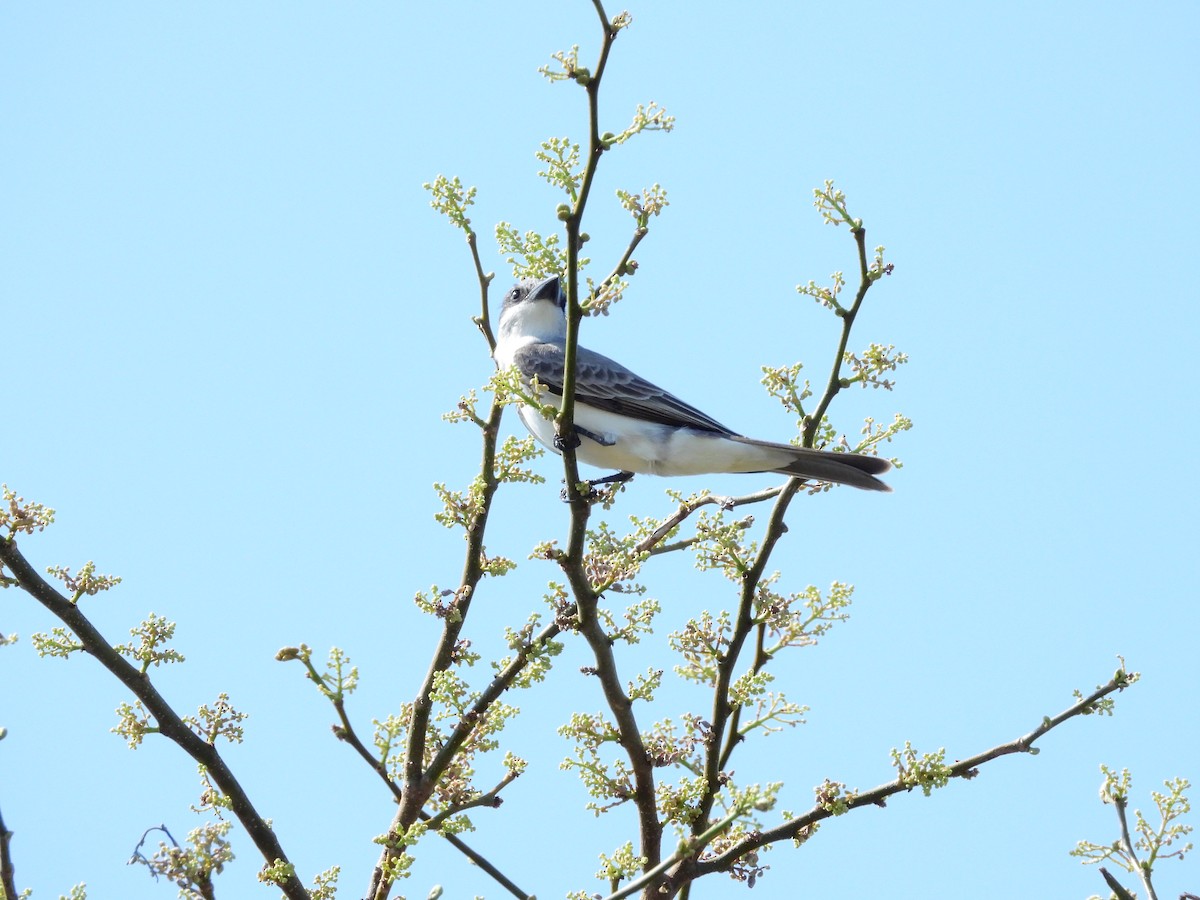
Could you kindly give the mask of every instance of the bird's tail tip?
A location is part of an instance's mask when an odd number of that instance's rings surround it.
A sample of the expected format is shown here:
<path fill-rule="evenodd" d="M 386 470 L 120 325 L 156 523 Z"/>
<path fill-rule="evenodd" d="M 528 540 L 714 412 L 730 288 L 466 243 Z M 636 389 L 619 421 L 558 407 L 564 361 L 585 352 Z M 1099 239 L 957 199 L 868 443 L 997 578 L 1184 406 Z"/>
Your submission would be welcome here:
<path fill-rule="evenodd" d="M 877 477 L 893 469 L 891 462 L 880 457 L 857 454 L 812 450 L 804 448 L 792 448 L 796 451 L 794 460 L 786 466 L 776 470 L 782 474 L 856 487 L 860 489 L 886 493 L 894 492 L 892 487 Z"/>

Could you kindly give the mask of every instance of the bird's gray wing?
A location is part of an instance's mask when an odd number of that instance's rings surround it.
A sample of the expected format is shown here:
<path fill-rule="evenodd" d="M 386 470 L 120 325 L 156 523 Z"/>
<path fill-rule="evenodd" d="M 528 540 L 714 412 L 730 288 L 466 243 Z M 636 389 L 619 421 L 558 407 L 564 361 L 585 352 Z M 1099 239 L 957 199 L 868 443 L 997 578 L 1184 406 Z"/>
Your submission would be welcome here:
<path fill-rule="evenodd" d="M 693 428 L 729 436 L 735 433 L 709 416 L 607 357 L 585 348 L 577 348 L 576 400 L 592 407 L 642 420 L 673 426 Z M 564 353 L 561 345 L 549 343 L 533 343 L 520 348 L 514 356 L 515 364 L 526 378 L 537 377 L 538 383 L 561 395 L 564 369 Z"/>

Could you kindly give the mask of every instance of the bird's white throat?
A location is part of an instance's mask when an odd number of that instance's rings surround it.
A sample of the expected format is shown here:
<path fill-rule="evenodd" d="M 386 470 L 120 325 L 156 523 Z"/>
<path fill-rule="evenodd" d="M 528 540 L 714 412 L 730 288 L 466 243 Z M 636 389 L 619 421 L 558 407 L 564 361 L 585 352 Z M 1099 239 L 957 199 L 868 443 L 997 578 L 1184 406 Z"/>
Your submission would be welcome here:
<path fill-rule="evenodd" d="M 493 356 L 498 364 L 503 368 L 513 365 L 514 355 L 520 347 L 532 342 L 544 342 L 563 341 L 566 333 L 566 321 L 561 310 L 554 304 L 548 301 L 534 301 L 521 303 L 506 309 L 501 314 L 496 348 Z"/>

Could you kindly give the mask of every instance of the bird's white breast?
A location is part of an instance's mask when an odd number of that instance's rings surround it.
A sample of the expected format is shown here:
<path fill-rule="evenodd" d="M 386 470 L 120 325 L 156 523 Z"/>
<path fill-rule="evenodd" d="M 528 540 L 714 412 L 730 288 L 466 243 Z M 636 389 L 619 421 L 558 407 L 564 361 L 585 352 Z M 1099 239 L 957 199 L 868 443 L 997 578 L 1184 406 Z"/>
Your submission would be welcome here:
<path fill-rule="evenodd" d="M 779 449 L 730 440 L 720 435 L 689 428 L 675 428 L 606 411 L 576 402 L 574 421 L 582 432 L 576 454 L 580 462 L 602 469 L 668 476 L 692 475 L 719 472 L 750 472 L 770 470 L 790 462 L 790 454 Z M 518 412 L 523 423 L 541 444 L 556 452 L 554 423 L 533 409 L 522 406 Z M 557 398 L 543 391 L 543 400 L 550 402 Z"/>

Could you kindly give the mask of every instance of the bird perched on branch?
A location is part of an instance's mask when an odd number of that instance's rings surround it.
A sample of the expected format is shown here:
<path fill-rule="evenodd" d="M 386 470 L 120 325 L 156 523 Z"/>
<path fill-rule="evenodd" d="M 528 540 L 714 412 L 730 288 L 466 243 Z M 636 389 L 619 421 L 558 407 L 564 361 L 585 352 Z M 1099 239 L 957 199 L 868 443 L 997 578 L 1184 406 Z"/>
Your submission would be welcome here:
<path fill-rule="evenodd" d="M 877 476 L 891 469 L 889 461 L 873 456 L 828 452 L 748 438 L 739 434 L 609 358 L 581 346 L 577 348 L 574 418 L 578 461 L 620 473 L 607 480 L 626 480 L 633 472 L 668 476 L 719 473 L 773 472 L 809 480 L 831 482 L 876 491 L 891 491 Z M 566 298 L 557 275 L 541 280 L 520 280 L 504 297 L 494 358 L 501 368 L 515 367 L 528 385 L 535 377 L 542 390 L 542 400 L 562 397 L 566 336 Z M 524 404 L 518 412 L 523 423 L 539 442 L 560 453 L 553 422 Z"/>

